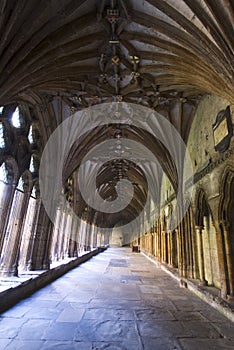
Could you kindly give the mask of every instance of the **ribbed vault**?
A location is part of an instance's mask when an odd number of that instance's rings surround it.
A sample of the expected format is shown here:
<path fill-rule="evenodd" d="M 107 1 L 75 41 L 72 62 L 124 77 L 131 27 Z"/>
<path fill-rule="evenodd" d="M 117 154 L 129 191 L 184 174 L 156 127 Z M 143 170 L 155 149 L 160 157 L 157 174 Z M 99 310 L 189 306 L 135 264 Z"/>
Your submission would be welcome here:
<path fill-rule="evenodd" d="M 230 103 L 234 103 L 234 4 L 232 0 L 148 0 L 143 2 L 135 0 L 86 0 L 39 0 L 3 0 L 0 4 L 0 104 L 4 105 L 13 103 L 26 102 L 41 107 L 41 122 L 50 127 L 52 131 L 57 123 L 49 110 L 48 103 L 58 97 L 74 111 L 80 110 L 104 102 L 120 101 L 142 104 L 163 114 L 178 131 L 186 143 L 192 119 L 193 109 L 200 97 L 207 93 L 214 93 L 227 99 Z M 144 202 L 147 186 L 140 170 L 132 163 L 127 164 L 117 158 L 114 162 L 109 162 L 100 170 L 97 187 L 104 198 L 114 198 L 116 192 L 110 178 L 126 177 L 134 182 L 134 198 L 126 212 L 128 217 L 133 217 L 141 209 Z M 157 140 L 153 140 L 140 129 L 129 128 L 125 130 L 126 138 L 137 140 L 155 152 L 160 164 L 176 190 L 177 174 L 172 160 L 166 151 Z M 69 177 L 79 164 L 79 158 L 83 151 L 93 147 L 96 143 L 108 138 L 106 134 L 114 133 L 113 127 L 108 126 L 94 130 L 77 143 L 72 149 L 66 165 L 65 178 Z M 114 218 L 114 225 L 121 218 Z M 87 211 L 84 204 L 79 207 Z M 123 171 L 127 166 L 128 172 Z"/>

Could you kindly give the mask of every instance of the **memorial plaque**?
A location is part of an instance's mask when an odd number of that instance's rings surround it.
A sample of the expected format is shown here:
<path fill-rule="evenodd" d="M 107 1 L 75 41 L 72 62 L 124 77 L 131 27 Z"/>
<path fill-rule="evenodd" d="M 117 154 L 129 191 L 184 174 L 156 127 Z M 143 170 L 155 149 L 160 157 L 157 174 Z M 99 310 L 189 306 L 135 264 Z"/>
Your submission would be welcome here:
<path fill-rule="evenodd" d="M 214 140 L 215 150 L 221 152 L 225 152 L 228 148 L 230 144 L 230 140 L 233 134 L 233 130 L 231 117 L 230 112 L 230 107 L 228 106 L 225 110 L 221 110 L 218 114 L 216 118 L 216 121 L 213 125 L 213 130 Z"/>

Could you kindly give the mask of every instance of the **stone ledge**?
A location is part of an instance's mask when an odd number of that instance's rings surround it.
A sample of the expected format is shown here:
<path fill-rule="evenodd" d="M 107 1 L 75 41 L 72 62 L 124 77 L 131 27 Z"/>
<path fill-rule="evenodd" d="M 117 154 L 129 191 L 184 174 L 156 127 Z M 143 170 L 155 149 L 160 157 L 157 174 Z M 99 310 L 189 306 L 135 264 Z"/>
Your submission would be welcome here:
<path fill-rule="evenodd" d="M 197 285 L 199 284 L 195 281 L 184 277 L 180 277 L 175 269 L 171 268 L 165 264 L 158 261 L 153 257 L 144 252 L 141 252 L 144 256 L 154 263 L 158 268 L 160 268 L 167 273 L 173 278 L 177 280 L 181 287 L 187 288 L 195 294 L 201 299 L 210 305 L 234 323 L 234 304 L 223 299 L 218 295 L 214 291 L 211 287 Z"/>
<path fill-rule="evenodd" d="M 108 248 L 106 247 L 99 247 L 84 255 L 65 264 L 62 264 L 56 267 L 41 273 L 41 274 L 33 278 L 28 279 L 19 285 L 10 288 L 0 293 L 0 313 L 5 311 L 17 303 L 21 300 L 29 296 L 41 288 L 52 282 L 74 268 L 98 254 L 102 252 Z"/>

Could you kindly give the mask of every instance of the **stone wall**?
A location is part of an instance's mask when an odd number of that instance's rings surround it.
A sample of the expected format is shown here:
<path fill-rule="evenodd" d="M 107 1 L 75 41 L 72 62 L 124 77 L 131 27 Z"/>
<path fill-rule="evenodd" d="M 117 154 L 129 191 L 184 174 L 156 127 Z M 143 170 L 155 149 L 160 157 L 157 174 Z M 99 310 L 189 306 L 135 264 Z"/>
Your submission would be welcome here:
<path fill-rule="evenodd" d="M 214 138 L 212 125 L 216 122 L 216 117 L 219 112 L 230 106 L 232 120 L 234 124 L 234 107 L 228 101 L 213 95 L 206 95 L 201 100 L 195 111 L 187 143 L 187 150 L 191 159 L 194 176 L 192 184 L 191 178 L 186 181 L 187 192 L 185 196 L 189 200 L 189 192 L 191 193 L 190 204 L 182 221 L 171 231 L 169 223 L 173 215 L 179 216 L 175 211 L 176 197 L 168 178 L 164 175 L 162 180 L 161 195 L 161 216 L 158 220 L 154 234 L 155 242 L 153 252 L 149 241 L 153 239 L 148 233 L 141 241 L 141 249 L 154 256 L 160 261 L 178 269 L 180 277 L 199 278 L 201 284 L 217 287 L 220 291 L 222 297 L 233 298 L 233 280 L 234 262 L 232 257 L 234 252 L 233 245 L 233 238 L 230 226 L 232 226 L 232 218 L 230 213 L 234 210 L 231 206 L 232 201 L 228 197 L 234 187 L 232 180 L 234 176 L 234 137 L 232 137 L 228 149 L 221 153 L 215 150 Z M 186 156 L 184 168 L 188 166 L 188 156 Z M 169 206 L 172 214 L 166 218 Z"/>

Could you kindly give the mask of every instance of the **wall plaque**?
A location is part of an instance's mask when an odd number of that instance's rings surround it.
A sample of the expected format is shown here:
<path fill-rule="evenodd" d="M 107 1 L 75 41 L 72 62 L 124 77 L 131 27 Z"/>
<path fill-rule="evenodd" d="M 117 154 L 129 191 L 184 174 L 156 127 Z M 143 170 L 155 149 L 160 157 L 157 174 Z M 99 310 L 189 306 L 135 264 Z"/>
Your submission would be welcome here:
<path fill-rule="evenodd" d="M 219 152 L 225 152 L 228 148 L 230 144 L 230 140 L 233 134 L 233 129 L 230 111 L 230 106 L 229 106 L 225 109 L 227 110 L 222 110 L 218 113 L 216 118 L 216 122 L 212 125 L 213 129 L 214 140 L 215 150 Z"/>

